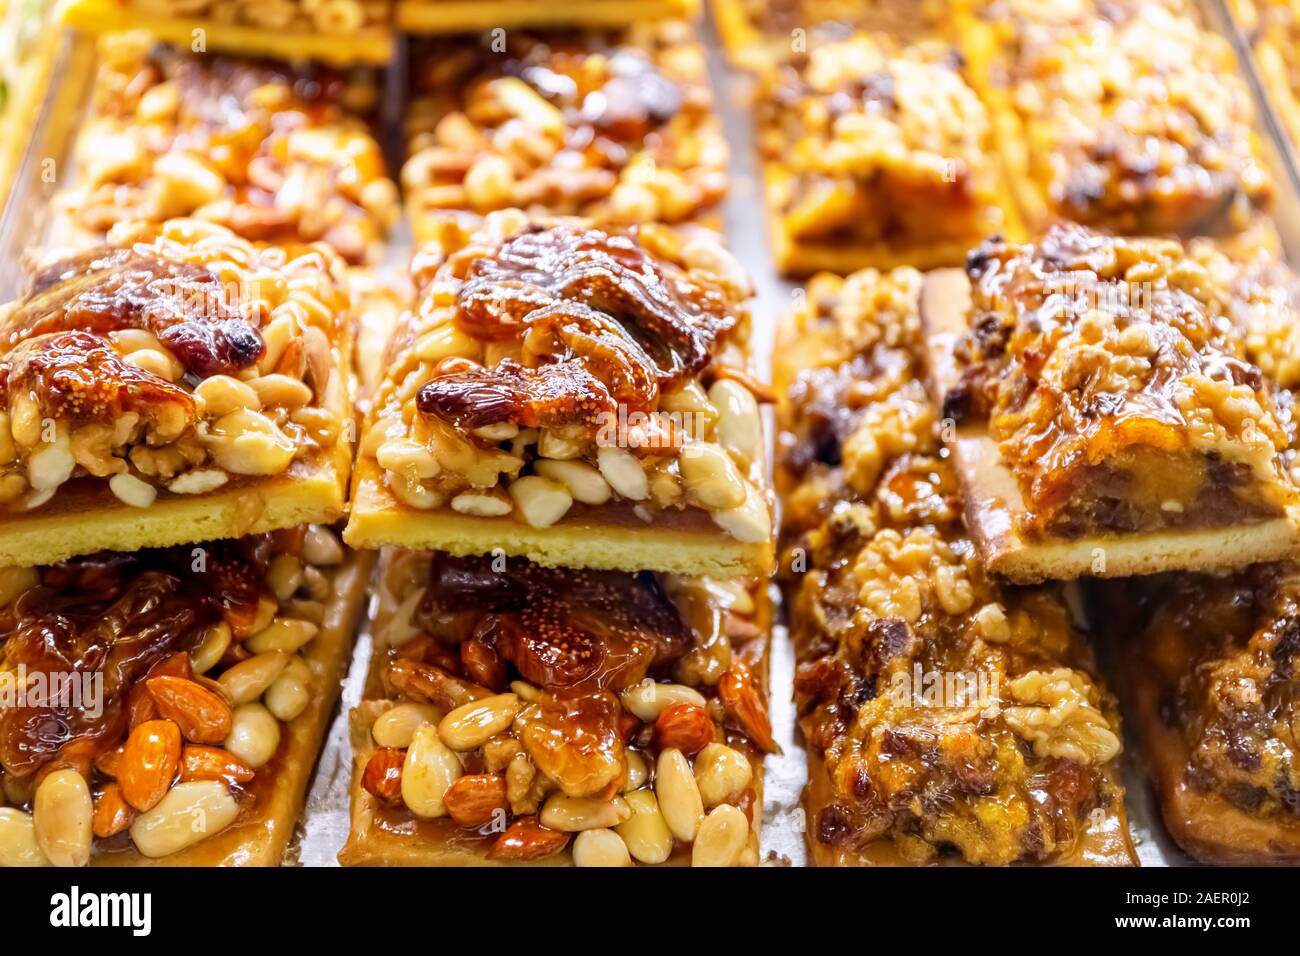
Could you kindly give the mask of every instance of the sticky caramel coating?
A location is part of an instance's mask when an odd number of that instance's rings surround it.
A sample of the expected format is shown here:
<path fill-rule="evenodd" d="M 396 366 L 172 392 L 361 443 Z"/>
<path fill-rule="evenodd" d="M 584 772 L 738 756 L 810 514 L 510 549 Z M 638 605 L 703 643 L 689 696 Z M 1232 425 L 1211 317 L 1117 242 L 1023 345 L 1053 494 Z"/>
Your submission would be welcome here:
<path fill-rule="evenodd" d="M 968 332 L 957 348 L 964 376 L 945 398 L 945 413 L 957 421 L 984 420 L 1004 462 L 1017 479 L 1029 510 L 1022 533 L 1073 536 L 1094 532 L 1136 532 L 1165 527 L 1210 527 L 1280 515 L 1296 498 L 1283 463 L 1290 417 L 1247 352 L 1242 331 L 1235 322 L 1230 263 L 1205 243 L 1186 250 L 1178 241 L 1115 239 L 1073 226 L 1058 226 L 1035 245 L 1018 246 L 990 239 L 967 262 L 973 290 Z"/>
<path fill-rule="evenodd" d="M 815 807 L 809 834 L 815 845 L 871 855 L 884 844 L 904 860 L 922 864 L 952 853 L 972 863 L 1048 862 L 1071 855 L 1094 810 L 1117 811 L 1123 796 L 1112 775 L 1120 744 L 1115 704 L 1095 678 L 1088 651 L 1073 631 L 1068 610 L 1054 588 L 1009 589 L 986 576 L 961 520 L 956 477 L 941 450 L 938 415 L 919 380 L 919 272 L 900 268 L 887 274 L 866 269 L 847 278 L 819 277 L 808 286 L 806 307 L 787 319 L 778 348 L 781 434 L 778 485 L 784 504 L 781 572 L 790 602 L 797 657 L 796 699 L 804 734 L 829 779 L 830 797 Z"/>

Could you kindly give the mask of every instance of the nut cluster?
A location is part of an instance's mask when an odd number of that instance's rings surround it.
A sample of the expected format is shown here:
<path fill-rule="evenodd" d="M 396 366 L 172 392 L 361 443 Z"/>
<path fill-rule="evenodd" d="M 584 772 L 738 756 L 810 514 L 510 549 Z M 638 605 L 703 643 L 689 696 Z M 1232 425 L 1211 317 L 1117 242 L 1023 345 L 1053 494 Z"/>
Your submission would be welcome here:
<path fill-rule="evenodd" d="M 691 621 L 707 622 L 689 651 L 670 665 L 671 674 L 585 694 L 530 682 L 512 671 L 493 648 L 462 634 L 437 639 L 411 622 L 429 576 L 429 555 L 402 551 L 384 569 L 377 640 L 389 649 L 386 682 L 399 698 L 388 702 L 369 730 L 374 745 L 361 782 L 382 812 L 404 812 L 424 820 L 448 819 L 463 830 L 460 839 L 483 842 L 491 860 L 536 860 L 570 849 L 577 866 L 659 864 L 687 851 L 696 866 L 756 865 L 758 845 L 752 822 L 756 807 L 755 772 L 764 751 L 774 750 L 760 675 L 762 638 L 750 589 L 739 582 L 669 579 L 664 586 Z"/>
<path fill-rule="evenodd" d="M 386 233 L 399 216 L 397 189 L 385 174 L 385 160 L 362 117 L 373 109 L 378 94 L 370 74 L 347 76 L 320 69 L 297 74 L 289 70 L 229 60 L 187 57 L 154 45 L 148 34 L 134 33 L 105 37 L 91 112 L 77 139 L 78 183 L 62 200 L 76 225 L 99 235 L 125 219 L 157 221 L 190 216 L 226 226 L 252 240 L 307 243 L 325 240 L 351 263 L 374 261 Z M 248 8 L 269 12 L 279 5 L 259 2 Z"/>
<path fill-rule="evenodd" d="M 762 438 L 756 386 L 744 371 L 743 329 L 720 341 L 704 370 L 713 380 L 691 375 L 658 395 L 641 428 L 666 420 L 683 432 L 661 441 L 609 408 L 599 427 L 576 417 L 567 425 L 538 392 L 498 421 L 465 430 L 421 412 L 419 401 L 427 386 L 473 380 L 497 383 L 506 372 L 526 382 L 528 370 L 559 369 L 542 334 L 527 315 L 509 338 L 479 339 L 472 334 L 461 295 L 474 262 L 498 256 L 505 241 L 536 229 L 518 209 L 490 214 L 475 232 L 448 220 L 439 241 L 427 246 L 414 266 L 423 291 L 417 307 L 404 318 L 390 344 L 386 377 L 377 390 L 360 444 L 360 456 L 375 459 L 393 496 L 406 507 L 424 510 L 447 506 L 457 513 L 478 516 L 514 516 L 534 527 L 550 527 L 575 506 L 624 502 L 643 520 L 689 507 L 708 511 L 717 525 L 742 542 L 766 541 L 770 533 L 770 514 L 762 489 Z M 729 310 L 747 294 L 748 285 L 737 263 L 711 231 L 687 237 L 664 227 L 644 226 L 636 234 L 635 246 L 680 277 L 677 287 L 696 289 Z M 606 352 L 579 355 L 593 375 L 605 374 Z M 688 337 L 704 317 L 681 314 L 682 330 Z M 578 352 L 587 334 L 574 328 L 570 346 Z M 470 393 L 481 410 L 487 387 Z M 559 305 L 574 301 L 561 292 Z"/>
<path fill-rule="evenodd" d="M 312 461 L 342 440 L 348 400 L 349 335 L 342 334 L 350 313 L 343 264 L 326 246 L 287 248 L 254 245 L 215 223 L 174 219 L 157 227 L 126 224 L 109 236 L 110 245 L 48 266 L 42 274 L 60 277 L 47 289 L 41 279 L 30 294 L 10 306 L 4 318 L 0 371 L 7 401 L 0 415 L 0 498 L 9 508 L 29 511 L 45 504 L 71 479 L 102 480 L 120 501 L 147 508 L 162 491 L 183 495 L 204 494 L 241 477 L 283 475 L 296 460 Z M 74 330 L 88 310 L 101 310 L 94 333 Z"/>
<path fill-rule="evenodd" d="M 280 755 L 285 731 L 323 691 L 310 648 L 325 624 L 332 588 L 329 571 L 345 559 L 342 544 L 329 528 L 312 525 L 266 537 L 272 546 L 259 565 L 242 565 L 244 603 L 232 601 L 231 592 L 207 596 L 227 600 L 225 615 L 196 634 L 188 651 L 162 652 L 138 681 L 109 692 L 104 711 L 126 714 L 119 732 L 72 737 L 35 768 L 4 766 L 0 779 L 0 866 L 37 865 L 84 866 L 99 839 L 107 850 L 129 846 L 150 859 L 168 857 L 229 827 L 267 783 L 258 772 Z M 6 569 L 0 575 L 0 594 L 7 612 L 31 588 L 57 586 L 49 569 Z M 16 681 L 15 649 L 8 644 L 0 661 L 0 681 Z M 172 555 L 176 565 L 191 561 L 188 547 Z M 3 725 L 6 736 L 13 725 L 7 718 Z"/>
<path fill-rule="evenodd" d="M 414 65 L 416 95 L 406 115 L 410 157 L 401 173 L 417 239 L 428 236 L 445 210 L 469 210 L 480 214 L 508 207 L 622 223 L 689 221 L 706 216 L 722 198 L 726 185 L 727 150 L 707 86 L 703 53 L 689 23 L 671 21 L 639 25 L 615 34 L 511 34 L 505 53 L 461 41 L 435 41 L 417 53 Z"/>
<path fill-rule="evenodd" d="M 787 507 L 782 561 L 798 658 L 794 689 L 805 735 L 826 766 L 833 792 L 810 821 L 812 840 L 850 852 L 889 840 L 903 859 L 920 863 L 950 851 L 976 863 L 1042 862 L 1068 854 L 1087 826 L 1087 813 L 1118 795 L 1111 765 L 1119 747 L 1114 703 L 1092 676 L 1088 651 L 1073 633 L 1067 608 L 1054 589 L 1007 589 L 986 576 L 962 525 L 955 474 L 940 448 L 937 415 L 919 384 L 918 275 L 909 268 L 813 282 L 805 307 L 787 320 L 778 347 L 783 437 L 778 479 Z"/>

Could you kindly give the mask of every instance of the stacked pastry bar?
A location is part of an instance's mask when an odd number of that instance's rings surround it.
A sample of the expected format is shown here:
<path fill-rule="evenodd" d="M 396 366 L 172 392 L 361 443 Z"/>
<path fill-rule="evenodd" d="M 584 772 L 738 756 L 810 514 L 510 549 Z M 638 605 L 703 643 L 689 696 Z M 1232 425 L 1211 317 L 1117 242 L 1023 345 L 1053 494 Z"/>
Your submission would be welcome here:
<path fill-rule="evenodd" d="M 727 149 L 707 83 L 705 57 L 694 30 L 685 22 L 668 20 L 613 32 L 561 33 L 510 32 L 501 48 L 492 36 L 432 40 L 417 44 L 412 63 L 414 90 L 405 121 L 409 154 L 402 177 L 416 242 L 431 237 L 447 211 L 460 209 L 483 213 L 510 206 L 543 213 L 588 216 L 621 223 L 713 221 L 726 186 Z"/>
<path fill-rule="evenodd" d="M 1134 863 L 1117 773 L 1121 746 L 1117 711 L 1056 587 L 1010 588 L 990 576 L 963 525 L 958 475 L 943 450 L 939 411 L 922 385 L 921 274 L 903 268 L 814 279 L 803 305 L 784 322 L 778 345 L 777 383 L 781 394 L 778 484 L 785 505 L 781 566 L 797 655 L 796 702 L 809 751 L 808 842 L 817 865 L 919 864 L 953 859 L 982 864 L 1124 865 Z"/>
<path fill-rule="evenodd" d="M 1018 0 L 974 0 L 960 27 L 971 76 L 996 118 L 998 143 L 1026 221 L 1033 230 L 1060 219 L 1128 235 L 1258 235 L 1258 214 L 1269 207 L 1274 184 L 1261 156 L 1252 99 L 1227 40 L 1201 25 L 1195 4 L 1149 0 L 1048 5 Z"/>
<path fill-rule="evenodd" d="M 136 28 L 146 29 L 156 38 L 196 52 L 221 50 L 247 56 L 271 56 L 293 61 L 309 60 L 342 66 L 356 64 L 387 65 L 394 56 L 393 0 L 67 0 L 63 7 L 63 22 L 90 32 L 110 34 Z"/>
<path fill-rule="evenodd" d="M 74 184 L 62 205 L 85 230 L 88 247 L 47 257 L 0 320 L 2 508 L 0 523 L 0 764 L 4 798 L 0 813 L 0 864 L 279 864 L 289 841 L 345 665 L 371 562 L 344 548 L 331 525 L 343 515 L 353 436 L 353 298 L 343 251 L 359 260 L 380 234 L 382 217 L 358 196 L 381 176 L 374 142 L 333 98 L 339 89 L 286 71 L 151 51 L 130 38 L 106 45 L 97 101 L 82 142 L 85 165 L 112 153 L 127 161 Z M 294 177 L 311 185 L 317 209 L 344 210 L 340 231 L 315 230 L 285 194 Z M 293 95 L 306 88 L 319 94 L 307 103 Z"/>
<path fill-rule="evenodd" d="M 844 273 L 860 267 L 909 263 L 923 268 L 960 263 L 967 248 L 990 233 L 1018 234 L 1019 226 L 997 162 L 993 121 L 971 84 L 957 47 L 935 38 L 908 41 L 878 29 L 850 31 L 825 27 L 813 31 L 793 52 L 761 69 L 755 109 L 774 257 L 780 270 L 802 274 L 825 268 Z"/>

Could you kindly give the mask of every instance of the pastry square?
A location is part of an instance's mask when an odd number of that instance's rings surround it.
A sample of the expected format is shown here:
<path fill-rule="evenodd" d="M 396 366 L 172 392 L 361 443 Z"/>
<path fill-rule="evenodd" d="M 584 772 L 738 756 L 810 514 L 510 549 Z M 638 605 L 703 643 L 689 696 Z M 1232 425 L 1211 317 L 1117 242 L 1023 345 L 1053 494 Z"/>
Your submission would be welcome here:
<path fill-rule="evenodd" d="M 942 403 L 966 503 L 968 525 L 991 570 L 1019 581 L 1228 568 L 1291 555 L 1300 550 L 1300 499 L 1289 462 L 1292 408 L 1261 369 L 1249 327 L 1293 323 L 1295 312 L 1286 300 L 1257 296 L 1242 287 L 1241 271 L 1207 242 L 1186 247 L 1174 240 L 1110 238 L 1077 226 L 1056 226 L 1038 244 L 1014 245 L 992 239 L 971 254 L 965 275 L 955 271 L 928 277 L 922 306 L 933 392 Z"/>
<path fill-rule="evenodd" d="M 399 28 L 412 33 L 453 34 L 484 30 L 506 30 L 525 27 L 608 27 L 647 22 L 670 17 L 691 17 L 697 9 L 697 0 L 577 0 L 561 5 L 525 0 L 396 0 L 396 20 Z"/>
<path fill-rule="evenodd" d="M 59 865 L 276 866 L 284 859 L 346 666 L 372 563 L 369 555 L 348 552 L 328 527 L 310 526 L 241 539 L 127 554 L 106 552 L 47 567 L 0 570 L 5 624 L 0 636 L 0 748 L 5 806 L 0 809 L 0 866 Z M 61 825 L 68 819 L 82 819 L 86 827 Z"/>
<path fill-rule="evenodd" d="M 450 210 L 464 209 L 481 214 L 510 206 L 537 214 L 578 215 L 619 223 L 698 221 L 716 224 L 719 205 L 726 191 L 728 150 L 707 81 L 705 55 L 691 24 L 671 20 L 618 30 L 565 33 L 510 32 L 503 40 L 486 34 L 475 43 L 464 38 L 427 40 L 417 44 L 412 67 L 413 96 L 405 114 L 409 157 L 401 176 L 416 242 L 427 239 Z"/>
<path fill-rule="evenodd" d="M 748 279 L 711 229 L 675 231 L 652 223 L 625 232 L 605 231 L 578 219 L 534 220 L 515 209 L 487 216 L 446 219 L 442 238 L 425 246 L 413 263 L 417 300 L 389 343 L 385 374 L 364 422 L 345 538 L 355 547 L 400 546 L 466 555 L 496 553 L 524 556 L 539 564 L 733 577 L 766 572 L 773 553 L 759 404 L 766 391 L 747 371 Z"/>
<path fill-rule="evenodd" d="M 781 567 L 796 654 L 795 697 L 809 756 L 809 783 L 805 796 L 811 859 L 818 866 L 914 865 L 936 863 L 1074 865 L 1131 865 L 1137 862 L 1127 829 L 1118 759 L 1121 747 L 1118 711 L 1056 587 L 1011 588 L 987 574 L 963 525 L 957 477 L 940 440 L 939 413 L 921 383 L 920 272 L 902 269 L 813 279 L 804 303 L 782 325 L 778 342 L 778 482 L 783 518 Z"/>
<path fill-rule="evenodd" d="M 75 241 L 84 235 L 96 241 L 117 223 L 128 220 L 159 222 L 183 216 L 218 223 L 251 240 L 280 243 L 327 242 L 352 264 L 374 262 L 400 213 L 396 186 L 386 175 L 385 158 L 366 121 L 379 101 L 375 71 L 301 67 L 181 53 L 156 43 L 147 32 L 138 31 L 104 38 L 99 43 L 100 62 L 89 112 L 76 140 L 74 182 L 56 201 Z"/>
<path fill-rule="evenodd" d="M 1035 235 L 1053 221 L 1071 221 L 1121 235 L 1229 236 L 1253 229 L 1271 204 L 1275 186 L 1263 155 L 1251 90 L 1242 78 L 1230 42 L 1202 25 L 1194 6 L 1155 0 L 1093 1 L 1055 5 L 1022 0 L 978 1 L 961 30 L 971 76 L 995 117 L 998 144 L 1028 227 Z"/>
<path fill-rule="evenodd" d="M 909 264 L 921 268 L 961 264 L 967 250 L 989 234 L 1019 235 L 1012 202 L 1003 189 L 989 113 L 967 81 L 958 50 L 936 39 L 906 44 L 885 33 L 858 31 L 847 36 L 833 31 L 809 37 L 806 51 L 761 72 L 755 109 L 774 257 L 782 272 L 804 274 L 822 270 L 844 273 L 860 268 Z"/>
<path fill-rule="evenodd" d="M 252 243 L 213 223 L 184 218 L 155 225 L 129 224 L 111 234 L 109 244 L 48 261 L 31 276 L 28 292 L 0 312 L 0 373 L 4 384 L 0 459 L 0 565 L 46 564 L 101 550 L 129 550 L 238 536 L 311 522 L 332 522 L 343 514 L 352 450 L 352 315 L 344 263 L 325 245 L 278 247 Z"/>
<path fill-rule="evenodd" d="M 773 752 L 766 689 L 769 607 L 762 582 L 718 582 L 639 573 L 540 568 L 521 559 L 469 558 L 389 549 L 381 561 L 374 652 L 365 699 L 352 715 L 353 750 L 352 829 L 339 860 L 346 865 L 650 865 L 757 866 L 764 752 Z"/>
<path fill-rule="evenodd" d="M 1294 563 L 1260 565 L 1228 576 L 1171 575 L 1143 582 L 1106 583 L 1099 605 L 1110 621 L 1133 622 L 1127 632 L 1116 635 L 1121 692 L 1155 790 L 1166 829 L 1186 852 L 1206 864 L 1247 866 L 1300 864 L 1300 763 L 1295 750 L 1295 703 L 1289 689 L 1296 664 L 1295 622 L 1300 599 L 1300 576 Z"/>
<path fill-rule="evenodd" d="M 312 60 L 343 67 L 357 64 L 388 65 L 395 55 L 392 0 L 287 0 L 275 3 L 251 3 L 238 0 L 67 0 L 62 11 L 64 23 L 92 33 L 111 34 L 134 29 L 147 29 L 156 39 L 198 52 L 221 50 L 245 56 L 267 56 L 290 61 Z"/>

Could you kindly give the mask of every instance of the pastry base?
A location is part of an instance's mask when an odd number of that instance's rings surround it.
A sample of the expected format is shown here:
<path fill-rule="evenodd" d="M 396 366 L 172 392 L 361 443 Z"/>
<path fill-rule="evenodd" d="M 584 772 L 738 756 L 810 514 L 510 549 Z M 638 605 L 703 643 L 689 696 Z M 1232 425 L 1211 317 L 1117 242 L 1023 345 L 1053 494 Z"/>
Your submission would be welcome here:
<path fill-rule="evenodd" d="M 1137 534 L 1099 534 L 1073 539 L 1025 540 L 1016 526 L 1029 511 L 1013 474 L 1001 461 L 999 449 L 980 422 L 959 427 L 948 443 L 960 478 L 967 527 L 990 570 L 1019 584 L 1084 577 L 1122 577 L 1178 570 L 1220 570 L 1288 557 L 1300 550 L 1300 507 L 1293 507 L 1283 516 L 1259 522 L 1222 527 L 1166 530 Z M 935 403 L 941 406 L 944 394 L 959 378 L 952 351 L 955 341 L 965 330 L 965 315 L 969 300 L 969 283 L 961 270 L 943 270 L 927 276 L 920 300 L 930 387 Z"/>
<path fill-rule="evenodd" d="M 319 633 L 302 653 L 315 677 L 316 687 L 306 710 L 283 728 L 280 749 L 272 761 L 258 771 L 254 786 L 256 801 L 251 811 L 245 811 L 231 827 L 184 850 L 163 858 L 148 858 L 134 850 L 99 853 L 90 862 L 96 866 L 280 866 L 302 810 L 306 792 L 348 666 L 357 620 L 364 606 L 374 560 L 373 553 L 349 552 L 345 562 L 333 572 L 334 591 Z"/>
<path fill-rule="evenodd" d="M 337 66 L 366 64 L 387 66 L 395 55 L 395 40 L 392 31 L 377 28 L 344 36 L 332 36 L 313 32 L 287 33 L 241 25 L 225 24 L 194 18 L 166 18 L 143 15 L 108 0 L 69 0 L 63 11 L 63 23 L 97 34 L 121 32 L 132 29 L 146 29 L 158 39 L 183 48 L 191 48 L 197 37 L 203 37 L 207 49 L 231 51 L 246 56 L 267 56 L 288 61 L 317 61 Z"/>
<path fill-rule="evenodd" d="M 553 4 L 531 0 L 399 0 L 396 9 L 396 24 L 399 29 L 414 33 L 455 33 L 514 27 L 578 26 L 601 27 L 616 26 L 644 20 L 694 16 L 698 0 L 574 0 L 570 3 Z"/>
<path fill-rule="evenodd" d="M 1071 853 L 1042 866 L 1138 866 L 1139 861 L 1130 837 L 1126 812 L 1122 798 L 1104 814 L 1088 818 L 1087 826 Z M 810 859 L 816 867 L 916 866 L 913 862 L 901 856 L 891 841 L 881 840 L 860 850 L 854 850 L 827 846 L 814 839 L 810 825 L 806 835 Z M 834 801 L 829 775 L 821 758 L 809 752 L 809 780 L 804 795 L 804 808 L 809 822 L 814 821 L 819 810 Z M 943 866 L 972 866 L 960 859 L 942 858 L 933 865 Z"/>
<path fill-rule="evenodd" d="M 0 519 L 0 566 L 30 566 L 56 563 L 76 555 L 104 550 L 127 551 L 236 537 L 308 523 L 333 523 L 343 515 L 351 449 L 341 441 L 329 458 L 312 463 L 296 461 L 285 474 L 273 478 L 233 480 L 225 486 L 205 495 L 178 495 L 163 491 L 149 507 L 136 508 L 121 503 L 100 479 L 78 481 L 62 488 L 49 503 L 30 513 L 9 513 Z"/>
<path fill-rule="evenodd" d="M 424 511 L 400 505 L 388 490 L 380 468 L 372 458 L 359 461 L 354 478 L 350 518 L 343 537 L 352 547 L 369 548 L 392 545 L 421 550 L 441 550 L 459 556 L 497 553 L 525 557 L 541 566 L 625 570 L 651 570 L 696 576 L 741 577 L 769 574 L 775 557 L 772 542 L 740 543 L 714 524 L 706 512 L 693 510 L 660 515 L 656 524 L 646 524 L 625 507 L 588 507 L 575 504 L 568 515 L 550 528 L 534 528 L 512 516 L 478 517 L 459 514 L 446 507 Z"/>

